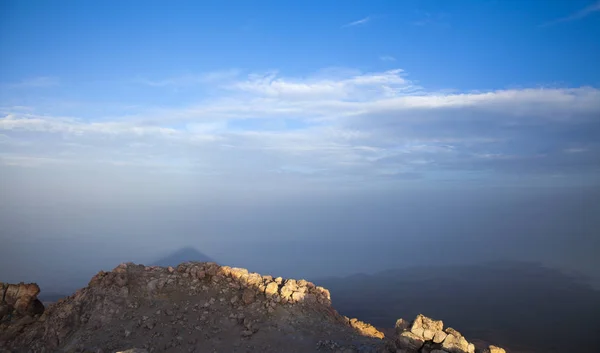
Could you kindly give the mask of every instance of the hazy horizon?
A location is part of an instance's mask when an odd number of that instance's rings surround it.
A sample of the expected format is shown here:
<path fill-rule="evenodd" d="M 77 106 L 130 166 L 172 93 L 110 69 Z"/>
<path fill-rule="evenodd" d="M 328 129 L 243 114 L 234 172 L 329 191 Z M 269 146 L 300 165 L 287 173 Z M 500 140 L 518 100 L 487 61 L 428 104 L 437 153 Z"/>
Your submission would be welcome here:
<path fill-rule="evenodd" d="M 223 264 L 292 277 L 338 276 L 429 264 L 479 263 L 496 260 L 527 260 L 562 270 L 583 273 L 600 287 L 600 71 L 600 2 L 584 0 L 547 2 L 457 1 L 296 2 L 252 1 L 215 2 L 101 1 L 1 1 L 0 7 L 0 281 L 34 281 L 49 289 L 69 287 L 122 262 L 150 263 L 184 247 L 192 247 Z"/>
<path fill-rule="evenodd" d="M 600 192 L 595 188 L 510 188 L 490 189 L 350 191 L 318 190 L 314 192 L 271 193 L 267 196 L 248 192 L 242 198 L 235 193 L 198 196 L 162 198 L 148 190 L 143 204 L 131 208 L 137 198 L 123 197 L 117 204 L 110 198 L 101 202 L 96 198 L 92 204 L 81 200 L 49 198 L 51 203 L 28 201 L 21 197 L 23 190 L 11 190 L 5 197 L 13 193 L 15 198 L 2 211 L 4 245 L 0 252 L 0 275 L 3 279 L 35 281 L 49 288 L 60 288 L 63 280 L 71 289 L 74 277 L 82 286 L 97 271 L 110 269 L 122 262 L 151 263 L 181 248 L 191 247 L 223 264 L 281 276 L 310 278 L 375 272 L 388 269 L 427 265 L 473 264 L 498 260 L 517 260 L 537 262 L 550 267 L 586 274 L 597 285 L 600 281 L 597 270 L 600 265 L 595 254 L 599 246 L 596 231 L 600 226 L 600 218 L 591 216 L 600 213 Z M 45 190 L 49 195 L 58 190 Z"/>

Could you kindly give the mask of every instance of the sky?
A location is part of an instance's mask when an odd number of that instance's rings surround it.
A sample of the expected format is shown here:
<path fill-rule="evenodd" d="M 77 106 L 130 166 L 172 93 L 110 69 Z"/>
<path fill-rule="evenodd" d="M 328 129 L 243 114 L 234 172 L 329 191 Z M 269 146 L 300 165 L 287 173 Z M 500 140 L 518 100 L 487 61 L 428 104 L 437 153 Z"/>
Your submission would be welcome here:
<path fill-rule="evenodd" d="M 513 239 L 494 243 L 503 255 L 527 256 L 527 251 L 537 248 L 536 258 L 595 274 L 593 252 L 599 246 L 596 220 L 600 210 L 595 199 L 600 181 L 600 2 L 589 0 L 553 1 L 245 1 L 0 1 L 0 6 L 0 207 L 3 227 L 0 236 L 12 246 L 4 247 L 9 262 L 61 257 L 65 263 L 98 248 L 98 258 L 120 260 L 126 257 L 148 259 L 170 249 L 192 245 L 212 256 L 276 271 L 280 259 L 261 267 L 260 242 L 284 241 L 292 252 L 298 242 L 329 242 L 337 247 L 350 238 L 358 255 L 372 239 L 376 249 L 409 240 L 417 248 L 445 242 L 488 257 L 491 239 Z M 328 261 L 324 247 L 313 273 Z M 376 266 L 394 266 L 392 252 Z M 121 240 L 121 250 L 97 246 Z M 257 255 L 249 256 L 244 240 L 255 245 Z M 35 278 L 30 267 L 19 275 Z M 238 243 L 239 252 L 227 248 Z M 473 247 L 458 246 L 464 240 Z"/>

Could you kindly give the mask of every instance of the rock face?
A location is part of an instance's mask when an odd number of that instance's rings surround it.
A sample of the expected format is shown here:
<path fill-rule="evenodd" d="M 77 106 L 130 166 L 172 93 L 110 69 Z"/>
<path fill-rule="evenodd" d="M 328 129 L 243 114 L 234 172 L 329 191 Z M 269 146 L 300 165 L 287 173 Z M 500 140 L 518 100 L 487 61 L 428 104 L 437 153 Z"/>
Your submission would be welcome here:
<path fill-rule="evenodd" d="M 0 352 L 264 352 L 313 352 L 318 351 L 341 352 L 474 352 L 474 347 L 455 330 L 443 328 L 443 323 L 420 315 L 411 323 L 399 319 L 394 337 L 387 337 L 372 325 L 340 315 L 332 307 L 329 291 L 304 280 L 285 279 L 251 273 L 244 269 L 218 265 L 210 262 L 187 262 L 175 267 L 150 267 L 128 263 L 120 265 L 110 272 L 101 272 L 94 276 L 88 286 L 48 307 L 41 315 L 33 309 L 39 289 L 36 285 L 21 284 L 11 288 L 10 298 L 5 302 L 18 312 L 29 313 L 18 320 L 0 323 Z M 499 353 L 498 347 L 490 346 L 486 352 Z"/>
<path fill-rule="evenodd" d="M 38 285 L 33 283 L 29 284 L 22 283 L 16 284 L 0 283 L 0 321 L 9 316 L 33 316 L 44 313 L 44 305 L 37 299 L 37 295 L 40 293 L 40 289 Z"/>

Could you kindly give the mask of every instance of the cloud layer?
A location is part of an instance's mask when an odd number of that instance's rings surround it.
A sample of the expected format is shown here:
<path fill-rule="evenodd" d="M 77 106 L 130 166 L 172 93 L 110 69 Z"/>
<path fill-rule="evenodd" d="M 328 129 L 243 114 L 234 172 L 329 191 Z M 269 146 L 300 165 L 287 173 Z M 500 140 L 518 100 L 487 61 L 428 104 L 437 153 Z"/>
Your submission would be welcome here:
<path fill-rule="evenodd" d="M 362 73 L 352 70 L 328 70 L 306 77 L 289 77 L 273 72 L 243 75 L 238 70 L 136 83 L 157 90 L 179 85 L 187 89 L 201 88 L 210 91 L 210 97 L 184 106 L 145 107 L 124 116 L 84 119 L 76 115 L 58 116 L 37 107 L 0 106 L 0 167 L 73 166 L 92 164 L 117 168 L 126 166 L 162 172 L 181 172 L 221 177 L 294 178 L 338 183 L 342 181 L 381 182 L 416 180 L 497 180 L 512 177 L 566 177 L 576 175 L 597 175 L 600 165 L 600 90 L 592 87 L 568 88 L 525 88 L 490 91 L 445 93 L 428 91 L 409 80 L 401 69 L 380 72 Z"/>

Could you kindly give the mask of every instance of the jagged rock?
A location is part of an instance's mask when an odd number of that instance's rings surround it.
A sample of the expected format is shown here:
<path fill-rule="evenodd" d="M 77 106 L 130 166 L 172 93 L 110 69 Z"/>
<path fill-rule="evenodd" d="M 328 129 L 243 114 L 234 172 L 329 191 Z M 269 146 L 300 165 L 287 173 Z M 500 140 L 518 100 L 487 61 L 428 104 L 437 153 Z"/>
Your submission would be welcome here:
<path fill-rule="evenodd" d="M 289 299 L 294 292 L 295 287 L 296 289 L 295 285 L 289 282 L 286 282 L 284 286 L 280 289 L 279 293 L 282 298 L 285 299 Z"/>
<path fill-rule="evenodd" d="M 270 297 L 278 293 L 278 284 L 275 282 L 271 282 L 267 284 L 265 290 L 265 294 Z"/>
<path fill-rule="evenodd" d="M 443 322 L 440 320 L 433 320 L 428 318 L 421 314 L 419 314 L 415 319 L 411 327 L 411 332 L 416 335 L 424 339 L 425 341 L 433 339 L 436 333 L 443 330 Z"/>
<path fill-rule="evenodd" d="M 337 342 L 333 351 L 348 352 L 380 352 L 384 351 L 415 352 L 420 349 L 432 353 L 446 344 L 452 349 L 466 347 L 465 352 L 471 352 L 472 346 L 457 331 L 450 329 L 443 331 L 443 323 L 420 315 L 411 324 L 398 319 L 395 336 L 387 338 L 373 326 L 356 319 L 349 319 L 337 313 L 333 308 L 329 291 L 305 280 L 275 278 L 212 263 L 188 262 L 174 268 L 150 267 L 130 263 L 120 265 L 110 272 L 101 271 L 90 280 L 89 284 L 72 295 L 50 306 L 38 317 L 27 316 L 9 324 L 0 323 L 0 352 L 64 352 L 87 347 L 94 351 L 99 347 L 106 352 L 114 352 L 135 342 L 144 342 L 143 351 L 239 351 L 244 344 L 251 344 L 247 350 L 266 353 L 286 351 L 292 353 L 309 352 L 328 346 L 317 342 Z M 11 301 L 0 306 L 0 314 L 18 303 L 19 308 L 29 307 L 39 292 L 38 286 L 25 287 L 21 290 L 11 290 Z M 505 353 L 490 346 L 489 353 Z"/>
<path fill-rule="evenodd" d="M 499 347 L 492 345 L 491 344 L 488 348 L 484 349 L 482 353 L 505 353 L 507 352 L 503 349 Z"/>
<path fill-rule="evenodd" d="M 474 345 L 470 344 L 459 332 L 451 328 L 446 329 L 447 336 L 442 343 L 442 349 L 448 352 L 453 353 L 463 353 L 467 352 L 470 353 L 474 353 L 475 349 L 474 350 Z"/>
<path fill-rule="evenodd" d="M 461 333 L 452 328 L 443 329 L 443 322 L 439 320 L 434 320 L 423 315 L 419 314 L 409 326 L 405 320 L 399 319 L 396 324 L 396 345 L 398 350 L 404 352 L 414 352 L 418 350 L 422 353 L 444 352 L 449 353 L 475 353 L 475 346 L 464 338 Z"/>
<path fill-rule="evenodd" d="M 351 319 L 349 319 L 349 321 L 350 325 L 362 335 L 370 337 L 380 338 L 380 339 L 384 338 L 384 334 L 378 330 L 373 326 L 367 323 L 361 321 L 355 318 Z"/>
<path fill-rule="evenodd" d="M 435 333 L 432 339 L 433 342 L 438 344 L 443 342 L 446 339 L 447 335 L 448 334 L 443 331 L 439 331 Z"/>
<path fill-rule="evenodd" d="M 27 284 L 23 283 L 15 284 L 4 283 L 0 282 L 0 318 L 14 311 L 15 314 L 32 316 L 42 314 L 44 310 L 43 304 L 37 299 L 37 295 L 40 293 L 40 289 L 38 285 L 33 283 Z"/>

